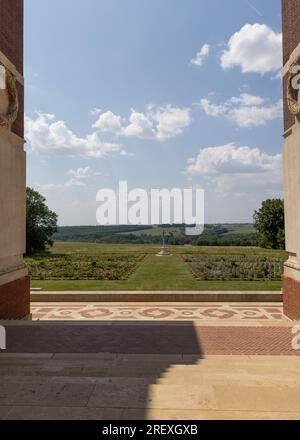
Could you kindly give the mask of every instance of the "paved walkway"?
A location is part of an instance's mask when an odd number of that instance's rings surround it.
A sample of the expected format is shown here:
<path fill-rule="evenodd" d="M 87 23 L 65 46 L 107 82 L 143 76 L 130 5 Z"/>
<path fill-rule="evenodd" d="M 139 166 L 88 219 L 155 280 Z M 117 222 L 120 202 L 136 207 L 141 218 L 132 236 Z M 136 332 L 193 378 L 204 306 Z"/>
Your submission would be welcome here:
<path fill-rule="evenodd" d="M 283 324 L 269 321 L 265 326 L 258 326 L 255 322 L 250 326 L 245 323 L 234 325 L 230 323 L 223 325 L 219 323 L 209 326 L 199 321 L 192 322 L 166 321 L 128 321 L 124 322 L 114 321 L 93 322 L 87 321 L 55 322 L 42 321 L 38 322 L 14 322 L 0 323 L 6 327 L 7 341 L 7 353 L 100 353 L 157 354 L 196 355 L 201 358 L 207 355 L 275 355 L 300 356 L 300 351 L 294 351 L 292 347 L 292 331 L 293 325 L 290 321 Z"/>
<path fill-rule="evenodd" d="M 136 355 L 121 354 L 117 355 L 101 353 L 80 355 L 68 354 L 58 354 L 5 357 L 0 355 L 0 419 L 69 420 L 103 419 L 107 420 L 154 419 L 188 420 L 195 419 L 252 419 L 300 419 L 300 357 L 210 356 L 203 360 L 196 356 Z"/>
<path fill-rule="evenodd" d="M 77 320 L 100 321 L 112 320 L 131 321 L 135 320 L 152 321 L 164 321 L 168 320 L 175 321 L 196 321 L 200 320 L 211 321 L 245 321 L 249 322 L 254 321 L 264 322 L 284 320 L 283 314 L 282 305 L 277 303 L 273 304 L 244 304 L 192 303 L 177 303 L 170 304 L 164 303 L 152 304 L 138 303 L 134 304 L 114 303 L 33 303 L 31 309 L 34 320 L 54 320 L 58 321 L 63 320 Z"/>
<path fill-rule="evenodd" d="M 281 303 L 258 304 L 180 303 L 160 303 L 156 304 L 136 303 L 32 303 L 32 310 L 35 321 L 1 322 L 6 328 L 7 350 L 0 354 L 0 419 L 54 420 L 100 420 L 161 419 L 165 420 L 272 419 L 300 419 L 300 350 L 295 351 L 292 346 L 292 329 L 295 324 L 283 317 Z"/>

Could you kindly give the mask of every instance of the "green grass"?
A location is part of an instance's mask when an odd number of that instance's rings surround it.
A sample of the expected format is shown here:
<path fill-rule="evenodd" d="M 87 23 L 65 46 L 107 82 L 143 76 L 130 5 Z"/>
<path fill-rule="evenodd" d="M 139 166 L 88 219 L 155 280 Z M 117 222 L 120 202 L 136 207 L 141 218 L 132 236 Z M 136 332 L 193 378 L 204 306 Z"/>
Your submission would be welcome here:
<path fill-rule="evenodd" d="M 71 253 L 93 255 L 105 255 L 146 254 L 147 256 L 130 278 L 126 281 L 82 280 L 32 281 L 32 287 L 40 287 L 44 290 L 55 291 L 149 291 L 164 291 L 168 290 L 183 291 L 236 291 L 240 290 L 257 291 L 280 291 L 282 286 L 280 281 L 200 281 L 194 278 L 187 265 L 181 259 L 181 254 L 218 255 L 256 255 L 279 256 L 286 255 L 283 251 L 262 250 L 257 248 L 205 247 L 182 246 L 170 247 L 173 257 L 159 258 L 155 256 L 160 246 L 142 245 L 109 245 L 86 243 L 66 242 L 56 242 L 51 252 L 56 253 Z"/>
<path fill-rule="evenodd" d="M 161 248 L 158 246 L 133 244 L 133 245 L 128 244 L 124 245 L 120 244 L 105 244 L 97 243 L 75 242 L 55 242 L 54 246 L 51 248 L 50 252 L 54 254 L 73 254 L 102 255 L 111 255 L 116 254 L 120 255 L 137 254 L 154 254 Z"/>
<path fill-rule="evenodd" d="M 108 244 L 94 243 L 72 242 L 56 242 L 49 252 L 56 254 L 64 253 L 63 254 L 73 253 L 93 255 L 127 254 L 134 253 L 155 255 L 162 247 L 158 245 L 138 244 Z M 281 250 L 271 250 L 254 247 L 230 247 L 208 246 L 193 246 L 188 245 L 184 246 L 168 246 L 173 255 L 185 255 L 189 254 L 206 255 L 261 255 L 277 257 L 278 256 L 287 256 L 286 252 Z"/>
<path fill-rule="evenodd" d="M 231 224 L 225 224 L 221 226 L 225 227 L 224 228 L 228 229 L 228 232 L 224 234 L 225 236 L 231 234 L 229 235 L 235 234 L 233 235 L 237 234 L 239 235 L 242 234 L 253 234 L 256 232 L 254 226 L 250 224 L 237 224 L 239 225 Z"/>

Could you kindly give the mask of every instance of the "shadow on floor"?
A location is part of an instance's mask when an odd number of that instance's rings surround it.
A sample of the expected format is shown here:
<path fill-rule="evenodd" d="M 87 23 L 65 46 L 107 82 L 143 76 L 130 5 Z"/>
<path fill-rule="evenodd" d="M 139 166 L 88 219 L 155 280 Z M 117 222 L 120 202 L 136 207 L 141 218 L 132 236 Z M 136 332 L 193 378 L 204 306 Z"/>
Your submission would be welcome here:
<path fill-rule="evenodd" d="M 72 322 L 58 323 L 50 322 L 10 323 L 6 326 L 7 338 L 7 354 L 0 357 L 0 375 L 9 377 L 9 391 L 4 377 L 0 384 L 0 400 L 3 407 L 12 406 L 6 418 L 17 419 L 107 419 L 132 418 L 145 419 L 151 398 L 149 394 L 149 387 L 155 384 L 174 365 L 192 365 L 202 359 L 203 353 L 194 326 L 192 322 L 136 322 Z M 29 357 L 9 357 L 9 354 L 28 353 Z"/>

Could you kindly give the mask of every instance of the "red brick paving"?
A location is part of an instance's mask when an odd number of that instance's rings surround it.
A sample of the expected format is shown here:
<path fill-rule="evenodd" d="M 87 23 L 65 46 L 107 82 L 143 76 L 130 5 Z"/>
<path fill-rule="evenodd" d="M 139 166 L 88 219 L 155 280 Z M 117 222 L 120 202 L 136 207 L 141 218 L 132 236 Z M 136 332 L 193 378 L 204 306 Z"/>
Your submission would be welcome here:
<path fill-rule="evenodd" d="M 276 355 L 299 356 L 300 352 L 292 350 L 292 327 L 214 327 L 196 326 L 192 324 L 178 325 L 170 323 L 140 323 L 136 325 L 123 323 L 123 325 L 95 325 L 91 324 L 83 325 L 29 325 L 16 326 L 12 324 L 7 327 L 7 352 L 16 353 L 99 353 L 103 352 L 137 354 L 196 354 L 200 357 L 207 355 Z"/>
<path fill-rule="evenodd" d="M 291 328 L 269 327 L 206 327 L 204 328 L 197 328 L 197 334 L 201 341 L 205 354 L 218 355 L 300 355 L 300 351 L 297 352 L 292 349 L 292 332 Z"/>

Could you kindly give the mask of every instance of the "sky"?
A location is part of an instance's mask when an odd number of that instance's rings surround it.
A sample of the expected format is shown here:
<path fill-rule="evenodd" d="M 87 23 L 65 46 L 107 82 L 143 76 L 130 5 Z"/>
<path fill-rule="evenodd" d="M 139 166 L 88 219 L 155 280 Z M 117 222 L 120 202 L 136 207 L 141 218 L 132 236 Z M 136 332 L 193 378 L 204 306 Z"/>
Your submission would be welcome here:
<path fill-rule="evenodd" d="M 129 188 L 203 188 L 205 192 L 205 223 L 229 223 L 251 222 L 254 210 L 259 208 L 262 201 L 271 197 L 282 197 L 282 88 L 281 84 L 282 48 L 280 0 L 128 0 L 25 0 L 25 54 L 26 108 L 25 127 L 28 185 L 40 191 L 46 198 L 48 206 L 59 214 L 59 225 L 96 225 L 97 191 L 104 188 L 117 189 L 119 180 L 127 180 Z"/>

